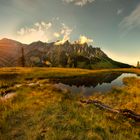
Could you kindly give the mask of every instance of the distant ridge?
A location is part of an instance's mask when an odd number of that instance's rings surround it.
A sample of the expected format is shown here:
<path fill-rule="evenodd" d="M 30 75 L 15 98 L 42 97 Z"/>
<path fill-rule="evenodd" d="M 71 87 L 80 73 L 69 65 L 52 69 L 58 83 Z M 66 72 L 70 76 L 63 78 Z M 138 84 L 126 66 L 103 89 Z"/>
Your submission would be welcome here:
<path fill-rule="evenodd" d="M 71 43 L 68 41 L 62 44 L 57 44 L 56 42 L 48 43 L 42 42 L 40 41 L 34 42 L 28 45 L 27 44 L 23 44 L 17 41 L 5 38 L 1 40 L 0 41 L 0 67 L 9 67 L 22 66 L 22 59 L 20 58 L 24 57 L 25 62 L 25 66 L 30 67 L 36 66 L 41 67 L 51 67 L 49 66 L 56 67 L 74 67 L 91 69 L 112 68 L 126 68 L 133 67 L 129 65 L 115 61 L 110 58 L 99 48 L 91 47 L 93 46 L 86 44 L 88 43 L 81 44 L 74 42 L 76 43 Z M 23 53 L 22 49 L 23 50 L 25 51 Z"/>

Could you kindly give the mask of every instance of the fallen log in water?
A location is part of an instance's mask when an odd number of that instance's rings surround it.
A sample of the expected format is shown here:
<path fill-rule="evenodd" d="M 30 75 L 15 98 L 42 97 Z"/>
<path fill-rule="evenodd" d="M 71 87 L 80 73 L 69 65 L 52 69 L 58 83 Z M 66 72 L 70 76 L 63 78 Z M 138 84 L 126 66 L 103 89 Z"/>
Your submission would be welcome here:
<path fill-rule="evenodd" d="M 128 118 L 130 118 L 136 121 L 140 121 L 140 114 L 137 114 L 131 110 L 127 109 L 114 109 L 108 106 L 97 100 L 90 100 L 84 101 L 86 100 L 80 100 L 81 103 L 89 104 L 93 104 L 97 107 L 101 109 L 102 109 L 106 110 L 112 113 L 116 113 L 124 116 Z"/>

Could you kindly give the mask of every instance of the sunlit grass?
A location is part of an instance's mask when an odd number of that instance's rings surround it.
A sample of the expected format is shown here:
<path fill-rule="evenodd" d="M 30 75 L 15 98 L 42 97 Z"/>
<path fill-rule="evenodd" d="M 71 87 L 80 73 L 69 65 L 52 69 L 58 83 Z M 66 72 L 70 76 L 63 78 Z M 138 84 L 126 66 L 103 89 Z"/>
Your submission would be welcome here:
<path fill-rule="evenodd" d="M 44 140 L 42 139 L 51 140 L 61 140 L 65 139 L 82 140 L 89 139 L 94 140 L 126 140 L 124 139 L 136 140 L 140 139 L 140 126 L 132 120 L 127 119 L 121 116 L 117 116 L 104 111 L 97 108 L 93 105 L 86 105 L 80 103 L 80 97 L 74 96 L 68 91 L 59 89 L 48 83 L 47 77 L 66 77 L 88 75 L 95 74 L 98 72 L 105 72 L 109 70 L 94 71 L 90 70 L 74 69 L 52 68 L 2 68 L 0 74 L 17 74 L 21 75 L 13 80 L 15 80 L 14 85 L 16 83 L 20 84 L 25 83 L 20 87 L 14 87 L 15 96 L 9 99 L 5 100 L 0 100 L 0 140 Z M 140 79 L 134 78 L 126 78 L 123 80 L 125 85 L 126 86 L 113 88 L 111 92 L 104 94 L 98 94 L 89 98 L 101 100 L 104 103 L 110 105 L 111 107 L 119 109 L 124 108 L 132 109 L 132 110 L 140 114 L 139 100 L 140 102 Z M 139 74 L 140 70 L 138 69 L 114 69 L 108 71 L 118 71 L 131 72 Z M 10 80 L 0 79 L 7 87 L 3 88 L 1 85 L 1 89 L 6 89 L 13 88 L 13 84 L 7 82 Z M 26 83 L 29 82 L 34 82 L 37 81 L 42 85 L 27 86 Z M 30 77 L 30 81 L 26 78 Z"/>

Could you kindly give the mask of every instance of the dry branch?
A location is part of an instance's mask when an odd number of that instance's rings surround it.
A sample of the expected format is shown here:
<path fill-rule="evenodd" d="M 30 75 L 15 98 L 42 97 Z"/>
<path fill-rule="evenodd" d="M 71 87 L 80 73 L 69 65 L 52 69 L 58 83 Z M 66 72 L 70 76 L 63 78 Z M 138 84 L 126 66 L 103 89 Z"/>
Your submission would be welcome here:
<path fill-rule="evenodd" d="M 91 100 L 83 101 L 85 100 L 80 100 L 81 103 L 89 104 L 93 104 L 97 107 L 101 109 L 107 110 L 108 111 L 112 113 L 116 113 L 124 116 L 128 118 L 130 118 L 136 121 L 140 121 L 140 114 L 137 114 L 131 110 L 127 109 L 114 109 L 108 106 L 97 100 Z"/>

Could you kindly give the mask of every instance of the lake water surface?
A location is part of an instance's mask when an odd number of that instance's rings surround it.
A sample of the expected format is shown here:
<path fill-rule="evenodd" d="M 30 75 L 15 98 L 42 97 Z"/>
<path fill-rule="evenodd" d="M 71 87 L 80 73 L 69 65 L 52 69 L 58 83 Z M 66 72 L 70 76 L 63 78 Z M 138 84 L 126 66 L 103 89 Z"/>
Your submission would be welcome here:
<path fill-rule="evenodd" d="M 139 77 L 135 74 L 127 73 L 117 73 L 114 72 L 110 73 L 104 73 L 98 74 L 94 76 L 89 77 L 81 77 L 69 78 L 55 79 L 51 79 L 50 82 L 53 82 L 55 86 L 60 88 L 62 89 L 66 89 L 70 91 L 74 94 L 78 94 L 80 93 L 85 96 L 89 96 L 95 93 L 96 92 L 101 92 L 103 93 L 108 91 L 111 90 L 112 87 L 119 86 L 123 86 L 123 78 L 128 77 Z"/>

